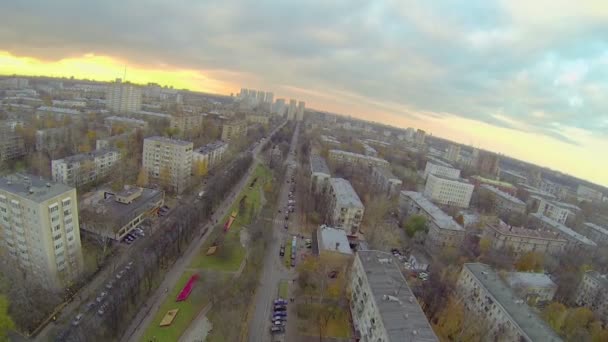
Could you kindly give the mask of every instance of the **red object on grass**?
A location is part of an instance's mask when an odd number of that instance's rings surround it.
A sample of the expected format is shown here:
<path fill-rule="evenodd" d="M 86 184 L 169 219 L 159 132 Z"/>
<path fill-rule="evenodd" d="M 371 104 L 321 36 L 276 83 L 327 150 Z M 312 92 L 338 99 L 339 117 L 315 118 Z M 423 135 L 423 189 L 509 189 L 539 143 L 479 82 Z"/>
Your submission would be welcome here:
<path fill-rule="evenodd" d="M 186 284 L 182 290 L 177 297 L 176 302 L 177 300 L 177 302 L 186 300 L 189 296 L 194 286 L 196 281 L 199 279 L 199 274 L 194 274 L 196 275 L 191 276 Z"/>
<path fill-rule="evenodd" d="M 225 223 L 224 227 L 224 231 L 227 232 L 229 230 L 235 219 L 236 218 L 230 217 L 226 223 Z"/>

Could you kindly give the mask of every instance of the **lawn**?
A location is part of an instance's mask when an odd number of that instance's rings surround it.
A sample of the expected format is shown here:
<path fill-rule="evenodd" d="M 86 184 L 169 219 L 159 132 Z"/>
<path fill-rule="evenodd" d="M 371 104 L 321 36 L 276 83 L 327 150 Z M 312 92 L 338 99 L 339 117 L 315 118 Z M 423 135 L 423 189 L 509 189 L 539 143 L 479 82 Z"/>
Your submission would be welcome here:
<path fill-rule="evenodd" d="M 187 281 L 195 272 L 184 272 L 178 281 L 175 287 L 169 291 L 169 294 L 156 313 L 153 320 L 147 329 L 141 340 L 142 342 L 155 341 L 177 341 L 181 335 L 200 311 L 205 306 L 208 299 L 203 290 L 197 293 L 196 289 L 201 287 L 201 283 L 205 279 L 199 279 L 191 295 L 187 300 L 180 302 L 176 302 L 175 300 Z M 160 327 L 159 324 L 167 311 L 173 309 L 180 309 L 171 326 L 165 327 Z"/>
<path fill-rule="evenodd" d="M 280 298 L 287 299 L 289 295 L 289 284 L 287 280 L 281 280 L 279 284 L 279 291 L 278 295 Z"/>
<path fill-rule="evenodd" d="M 351 327 L 347 311 L 344 309 L 335 307 L 335 315 L 329 319 L 324 335 L 325 337 L 340 338 L 350 338 L 351 334 Z M 298 314 L 298 321 L 297 325 L 299 333 L 309 336 L 318 336 L 319 332 L 317 323 L 313 317 L 302 317 L 300 312 L 312 313 L 316 311 L 321 304 L 297 304 L 301 307 Z"/>
<path fill-rule="evenodd" d="M 287 241 L 285 247 L 285 251 L 284 258 L 286 268 L 291 266 L 291 256 L 292 248 L 291 241 Z"/>

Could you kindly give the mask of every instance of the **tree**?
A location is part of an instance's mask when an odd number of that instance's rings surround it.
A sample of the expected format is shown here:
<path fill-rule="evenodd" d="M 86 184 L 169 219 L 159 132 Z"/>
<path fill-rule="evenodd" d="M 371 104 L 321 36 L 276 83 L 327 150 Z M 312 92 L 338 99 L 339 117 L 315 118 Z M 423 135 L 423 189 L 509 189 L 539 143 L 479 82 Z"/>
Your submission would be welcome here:
<path fill-rule="evenodd" d="M 585 307 L 577 307 L 579 308 L 574 308 L 568 311 L 562 327 L 562 334 L 572 341 L 574 336 L 579 336 L 581 330 L 587 330 L 590 328 L 590 324 L 594 321 L 594 317 L 593 312 L 589 309 Z"/>
<path fill-rule="evenodd" d="M 477 199 L 477 205 L 480 210 L 484 213 L 494 213 L 496 201 L 495 195 L 493 193 L 486 191 L 482 191 L 478 194 Z"/>
<path fill-rule="evenodd" d="M 200 176 L 198 177 L 204 176 L 207 174 L 208 170 L 208 163 L 207 161 L 197 160 L 194 163 L 194 172 L 195 176 Z"/>
<path fill-rule="evenodd" d="M 551 302 L 542 312 L 541 316 L 551 327 L 551 328 L 557 332 L 560 332 L 562 327 L 567 309 L 562 303 L 556 302 Z"/>
<path fill-rule="evenodd" d="M 538 272 L 542 271 L 543 267 L 543 255 L 535 252 L 529 252 L 524 254 L 519 258 L 515 264 L 516 269 L 521 272 L 532 272 L 530 271 Z"/>
<path fill-rule="evenodd" d="M 137 177 L 136 185 L 140 187 L 143 187 L 147 185 L 149 180 L 148 174 L 146 170 L 142 167 L 139 172 L 138 176 Z"/>
<path fill-rule="evenodd" d="M 159 178 L 161 183 L 164 187 L 169 188 L 170 185 L 171 175 L 169 168 L 167 166 L 163 166 L 160 171 Z"/>
<path fill-rule="evenodd" d="M 487 237 L 482 237 L 479 242 L 479 248 L 481 253 L 484 254 L 485 254 L 490 250 L 492 243 L 491 239 Z"/>
<path fill-rule="evenodd" d="M 428 230 L 426 223 L 426 218 L 420 215 L 411 215 L 408 219 L 404 224 L 404 228 L 406 233 L 408 237 L 413 238 L 416 233 L 420 231 L 423 232 L 427 232 Z"/>
<path fill-rule="evenodd" d="M 8 311 L 9 303 L 5 296 L 0 296 L 0 341 L 7 341 L 7 333 L 11 330 L 15 329 L 15 325 L 11 317 L 9 316 Z"/>

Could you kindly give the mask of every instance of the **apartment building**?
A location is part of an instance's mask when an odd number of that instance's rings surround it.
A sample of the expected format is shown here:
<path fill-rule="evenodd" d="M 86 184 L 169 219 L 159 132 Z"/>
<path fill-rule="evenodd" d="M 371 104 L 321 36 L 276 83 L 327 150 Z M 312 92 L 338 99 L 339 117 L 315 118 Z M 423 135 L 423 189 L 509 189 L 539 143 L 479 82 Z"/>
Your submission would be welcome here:
<path fill-rule="evenodd" d="M 221 141 L 216 141 L 193 150 L 192 156 L 192 160 L 193 170 L 196 168 L 198 163 L 203 163 L 209 170 L 218 164 L 223 158 L 225 154 L 228 149 L 229 144 L 225 142 Z"/>
<path fill-rule="evenodd" d="M 305 112 L 305 102 L 303 101 L 299 101 L 296 113 L 296 121 L 303 121 Z"/>
<path fill-rule="evenodd" d="M 41 106 L 36 109 L 36 118 L 41 119 L 46 117 L 50 117 L 56 120 L 64 120 L 64 118 L 69 118 L 73 120 L 79 120 L 83 119 L 83 114 L 80 110 L 74 109 L 65 108 L 57 107 Z"/>
<path fill-rule="evenodd" d="M 596 189 L 580 184 L 577 187 L 576 195 L 579 202 L 581 201 L 596 202 L 601 202 L 604 196 L 602 192 Z"/>
<path fill-rule="evenodd" d="M 555 232 L 544 229 L 537 230 L 520 227 L 515 227 L 507 225 L 502 222 L 498 224 L 489 224 L 485 226 L 483 236 L 491 241 L 491 248 L 497 250 L 506 249 L 518 257 L 528 252 L 534 252 L 542 254 L 557 255 L 562 253 L 565 249 L 568 241 Z"/>
<path fill-rule="evenodd" d="M 200 130 L 203 126 L 203 115 L 196 113 L 182 113 L 178 115 L 172 115 L 170 119 L 170 127 L 178 130 L 182 134 L 187 134 L 191 132 Z"/>
<path fill-rule="evenodd" d="M 316 154 L 310 154 L 310 160 L 311 182 L 310 186 L 312 193 L 317 194 L 325 194 L 327 190 L 331 176 L 330 171 L 323 157 Z"/>
<path fill-rule="evenodd" d="M 493 195 L 494 201 L 494 208 L 496 213 L 507 216 L 513 213 L 525 214 L 526 210 L 526 203 L 522 201 L 516 197 L 495 187 L 486 184 L 482 184 L 479 188 L 480 193 L 489 193 Z"/>
<path fill-rule="evenodd" d="M 442 161 L 434 158 L 427 161 L 424 172 L 424 179 L 427 179 L 428 175 L 430 174 L 457 179 L 460 178 L 460 170 L 452 167 L 451 165 Z"/>
<path fill-rule="evenodd" d="M 123 127 L 128 129 L 131 128 L 146 130 L 148 128 L 148 124 L 146 121 L 138 119 L 128 117 L 114 116 L 109 116 L 104 119 L 105 125 L 109 127 L 111 131 L 118 127 Z"/>
<path fill-rule="evenodd" d="M 333 227 L 344 229 L 351 234 L 355 234 L 359 229 L 364 213 L 364 206 L 352 186 L 347 180 L 340 178 L 331 178 L 329 181 L 329 189 L 328 193 L 329 203 L 329 221 Z"/>
<path fill-rule="evenodd" d="M 515 171 L 500 169 L 499 173 L 499 177 L 501 181 L 507 182 L 518 185 L 519 184 L 525 184 L 529 181 L 528 180 L 526 176 Z"/>
<path fill-rule="evenodd" d="M 420 146 L 424 145 L 425 143 L 426 133 L 424 130 L 418 129 L 417 129 L 413 137 L 414 143 L 415 145 Z"/>
<path fill-rule="evenodd" d="M 2 229 L 2 244 L 6 251 L 7 258 L 13 261 L 17 267 L 43 286 L 53 290 L 60 290 L 78 278 L 83 269 L 83 258 L 81 248 L 76 190 L 64 184 L 49 182 L 38 177 L 29 175 L 14 174 L 0 178 L 0 225 Z"/>
<path fill-rule="evenodd" d="M 372 182 L 378 192 L 384 193 L 387 197 L 393 197 L 398 195 L 401 189 L 402 181 L 392 174 L 392 173 L 388 168 L 374 166 L 372 169 L 372 175 L 371 173 Z"/>
<path fill-rule="evenodd" d="M 567 240 L 566 250 L 574 251 L 582 249 L 587 250 L 591 250 L 596 248 L 597 244 L 586 237 L 578 233 L 561 223 L 543 215 L 538 213 L 529 214 L 530 219 L 528 224 L 539 229 L 549 229 L 559 234 L 559 236 Z"/>
<path fill-rule="evenodd" d="M 454 144 L 450 144 L 446 153 L 445 158 L 450 161 L 455 163 L 459 162 L 460 158 L 460 156 L 461 146 L 459 145 Z"/>
<path fill-rule="evenodd" d="M 462 208 L 468 208 L 470 203 L 471 197 L 474 189 L 474 185 L 462 179 L 458 179 L 441 176 L 430 173 L 427 178 L 423 194 L 435 202 L 444 205 L 454 206 Z"/>
<path fill-rule="evenodd" d="M 363 149 L 364 149 L 364 153 L 366 156 L 377 157 L 378 157 L 378 153 L 376 149 L 365 143 L 362 143 Z"/>
<path fill-rule="evenodd" d="M 109 136 L 102 138 L 96 140 L 96 150 L 104 149 L 121 148 L 128 147 L 131 137 L 135 134 L 134 130 L 120 134 Z"/>
<path fill-rule="evenodd" d="M 247 115 L 246 118 L 247 122 L 260 124 L 264 125 L 268 125 L 269 123 L 270 117 L 267 115 L 257 115 L 253 114 L 251 115 Z"/>
<path fill-rule="evenodd" d="M 506 275 L 506 281 L 510 288 L 522 299 L 528 303 L 533 304 L 546 303 L 552 301 L 557 290 L 557 284 L 555 284 L 547 274 L 543 273 L 519 272 L 511 272 Z"/>
<path fill-rule="evenodd" d="M 598 244 L 608 244 L 608 228 L 601 226 L 591 222 L 585 222 L 579 230 L 580 233 L 588 238 Z"/>
<path fill-rule="evenodd" d="M 83 153 L 51 161 L 52 177 L 55 182 L 59 182 L 68 185 L 76 187 L 84 185 L 104 178 L 110 173 L 121 158 L 120 154 L 117 150 L 111 149 L 104 149 L 102 150 L 96 150 L 89 153 Z"/>
<path fill-rule="evenodd" d="M 590 269 L 589 271 L 585 272 L 577 288 L 575 302 L 578 305 L 586 307 L 592 310 L 600 317 L 603 322 L 608 322 L 608 280 L 606 275 Z"/>
<path fill-rule="evenodd" d="M 0 124 L 0 163 L 9 160 L 23 156 L 25 153 L 24 137 L 19 134 L 15 131 L 16 126 L 15 126 L 13 121 L 2 121 Z"/>
<path fill-rule="evenodd" d="M 144 139 L 143 154 L 143 167 L 149 176 L 150 182 L 157 182 L 177 193 L 183 192 L 190 182 L 192 166 L 193 143 L 159 136 L 149 137 Z"/>
<path fill-rule="evenodd" d="M 560 223 L 565 224 L 570 220 L 570 221 L 574 220 L 576 214 L 581 209 L 574 205 L 557 201 L 553 201 L 533 196 L 531 197 L 536 201 L 535 206 L 537 205 L 536 213 L 542 214 L 547 217 Z"/>
<path fill-rule="evenodd" d="M 226 141 L 230 141 L 236 139 L 238 139 L 243 136 L 247 134 L 247 126 L 246 122 L 242 121 L 233 121 L 231 122 L 227 122 L 222 125 L 222 129 L 221 140 Z"/>
<path fill-rule="evenodd" d="M 487 265 L 479 263 L 465 263 L 456 285 L 457 292 L 463 303 L 468 315 L 472 315 L 472 319 L 478 320 L 476 326 L 482 329 L 481 340 L 488 341 L 496 340 L 503 341 L 557 342 L 562 340 L 535 312 L 520 299 L 516 299 L 517 295 L 503 280 L 494 269 Z"/>
<path fill-rule="evenodd" d="M 142 102 L 142 87 L 127 82 L 123 83 L 121 79 L 116 79 L 116 81 L 112 83 L 107 87 L 106 98 L 106 106 L 108 110 L 117 113 L 131 113 L 141 110 Z"/>
<path fill-rule="evenodd" d="M 53 151 L 57 149 L 63 145 L 67 140 L 70 134 L 70 127 L 65 126 L 63 127 L 49 128 L 36 131 L 35 140 L 36 138 L 36 143 L 35 147 L 36 151 Z"/>
<path fill-rule="evenodd" d="M 376 166 L 389 167 L 390 165 L 386 160 L 379 158 L 364 155 L 345 151 L 333 149 L 329 151 L 328 158 L 330 162 L 345 164 L 353 166 L 355 165 L 372 166 Z"/>
<path fill-rule="evenodd" d="M 402 216 L 420 215 L 425 217 L 428 230 L 427 236 L 425 240 L 425 246 L 431 249 L 438 249 L 446 247 L 459 247 L 463 242 L 465 233 L 464 228 L 461 226 L 451 217 L 444 212 L 419 192 L 407 191 L 401 191 L 399 199 L 399 209 Z"/>
<path fill-rule="evenodd" d="M 371 342 L 381 341 L 386 342 L 394 342 L 409 341 L 424 342 L 439 341 L 413 293 L 403 276 L 397 262 L 393 262 L 393 256 L 385 252 L 370 250 L 362 250 L 357 252 L 353 262 L 350 280 L 351 295 L 350 308 L 356 335 L 361 336 L 360 341 Z"/>

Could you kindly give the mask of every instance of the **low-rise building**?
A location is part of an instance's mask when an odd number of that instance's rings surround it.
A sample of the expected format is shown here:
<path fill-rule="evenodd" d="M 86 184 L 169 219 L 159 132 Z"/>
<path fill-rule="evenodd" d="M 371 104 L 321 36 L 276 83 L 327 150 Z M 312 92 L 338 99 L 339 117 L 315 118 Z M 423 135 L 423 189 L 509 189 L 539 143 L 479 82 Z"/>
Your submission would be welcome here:
<path fill-rule="evenodd" d="M 328 157 L 330 162 L 346 164 L 352 166 L 356 165 L 373 166 L 377 166 L 388 167 L 389 165 L 388 161 L 378 158 L 355 153 L 340 150 L 332 149 L 329 153 Z"/>
<path fill-rule="evenodd" d="M 451 178 L 430 173 L 427 178 L 427 179 L 424 191 L 424 195 L 431 199 L 433 201 L 443 205 L 455 206 L 462 208 L 468 208 L 474 188 L 474 185 L 462 179 Z"/>
<path fill-rule="evenodd" d="M 247 123 L 243 121 L 230 121 L 232 122 L 227 122 L 222 125 L 222 131 L 221 140 L 226 141 L 230 141 L 236 139 L 238 139 L 243 136 L 247 134 Z"/>
<path fill-rule="evenodd" d="M 438 159 L 433 158 L 432 160 L 428 160 L 425 167 L 424 174 L 424 179 L 427 179 L 428 175 L 432 174 L 440 176 L 453 178 L 456 179 L 460 177 L 460 170 L 452 167 L 451 165 L 442 161 Z"/>
<path fill-rule="evenodd" d="M 329 144 L 338 145 L 341 143 L 335 137 L 326 135 L 321 135 L 321 141 L 324 143 Z"/>
<path fill-rule="evenodd" d="M 500 169 L 499 173 L 499 177 L 501 181 L 507 182 L 513 184 L 527 184 L 528 180 L 526 176 L 515 171 Z"/>
<path fill-rule="evenodd" d="M 130 138 L 134 135 L 135 131 L 131 131 L 116 135 L 114 135 L 102 138 L 96 140 L 96 149 L 98 150 L 102 149 L 123 148 L 128 147 Z"/>
<path fill-rule="evenodd" d="M 576 214 L 580 210 L 577 206 L 562 202 L 556 201 L 547 200 L 543 198 L 537 198 L 538 202 L 538 206 L 535 212 L 545 216 L 560 223 L 565 224 L 570 220 L 573 220 Z M 536 198 L 536 195 L 531 197 Z"/>
<path fill-rule="evenodd" d="M 402 181 L 392 174 L 390 170 L 384 167 L 373 166 L 372 169 L 372 175 L 371 173 L 372 182 L 375 188 L 379 192 L 383 193 L 389 197 L 393 197 L 398 195 L 401 189 Z"/>
<path fill-rule="evenodd" d="M 585 222 L 579 230 L 580 233 L 588 238 L 598 244 L 608 244 L 608 228 L 589 222 Z"/>
<path fill-rule="evenodd" d="M 359 229 L 364 213 L 364 206 L 352 186 L 347 180 L 340 178 L 331 178 L 329 181 L 329 190 L 328 194 L 329 200 L 329 220 L 332 226 L 343 229 L 352 234 L 356 233 Z"/>
<path fill-rule="evenodd" d="M 90 197 L 83 201 L 84 205 L 82 209 L 83 215 L 86 219 L 81 226 L 83 230 L 111 239 L 118 241 L 122 239 L 135 228 L 141 224 L 146 218 L 156 214 L 156 210 L 162 206 L 164 201 L 164 193 L 159 190 L 136 187 L 130 187 L 117 193 L 103 190 L 98 191 Z"/>
<path fill-rule="evenodd" d="M 537 230 L 510 226 L 502 223 L 496 224 L 488 224 L 483 232 L 483 236 L 491 241 L 491 248 L 496 250 L 505 249 L 517 256 L 520 256 L 528 252 L 534 252 L 542 254 L 557 255 L 563 252 L 568 242 L 557 233 L 544 229 Z"/>
<path fill-rule="evenodd" d="M 425 217 L 428 230 L 427 236 L 425 240 L 425 246 L 432 249 L 438 249 L 446 247 L 459 247 L 463 242 L 465 233 L 464 229 L 451 217 L 444 212 L 420 193 L 411 191 L 401 191 L 399 199 L 399 209 L 402 216 L 419 215 Z"/>
<path fill-rule="evenodd" d="M 480 192 L 485 192 L 493 194 L 495 200 L 494 203 L 495 208 L 495 212 L 501 215 L 509 215 L 513 213 L 525 214 L 526 210 L 526 203 L 508 193 L 507 193 L 487 184 L 484 184 L 479 187 Z"/>
<path fill-rule="evenodd" d="M 543 215 L 538 213 L 530 214 L 530 224 L 540 229 L 550 229 L 559 234 L 559 236 L 567 240 L 566 250 L 575 251 L 581 249 L 590 250 L 596 248 L 597 244 L 586 237 L 578 233 L 561 223 Z"/>
<path fill-rule="evenodd" d="M 52 100 L 52 105 L 56 107 L 73 108 L 84 108 L 88 105 L 87 104 L 86 100 L 82 99 L 83 100 Z"/>
<path fill-rule="evenodd" d="M 253 114 L 251 115 L 247 115 L 246 118 L 247 122 L 260 124 L 264 125 L 268 125 L 269 124 L 270 116 L 268 115 L 259 115 Z"/>
<path fill-rule="evenodd" d="M 117 150 L 110 149 L 106 150 L 96 150 L 89 153 L 83 153 L 51 161 L 52 177 L 54 181 L 76 187 L 80 186 L 102 179 L 108 175 L 121 158 L 120 154 Z"/>
<path fill-rule="evenodd" d="M 112 130 L 118 127 L 133 128 L 145 130 L 148 128 L 148 124 L 146 121 L 139 119 L 127 117 L 117 116 L 109 116 L 104 119 L 104 123 Z"/>
<path fill-rule="evenodd" d="M 69 135 L 69 127 L 64 126 L 64 127 L 49 128 L 36 131 L 36 151 L 53 151 L 65 144 Z"/>
<path fill-rule="evenodd" d="M 578 305 L 586 307 L 595 312 L 601 319 L 604 323 L 608 321 L 608 280 L 606 275 L 590 269 L 589 271 L 585 272 L 580 283 L 579 283 L 576 294 L 575 303 Z"/>
<path fill-rule="evenodd" d="M 325 225 L 321 225 L 313 236 L 312 246 L 313 254 L 325 257 L 324 261 L 332 263 L 332 266 L 338 268 L 342 266 L 345 267 L 352 262 L 353 252 L 350 247 L 346 232 L 343 229 L 335 228 Z"/>
<path fill-rule="evenodd" d="M 481 340 L 487 341 L 496 340 L 506 341 L 555 342 L 562 340 L 529 306 L 524 304 L 522 300 L 516 300 L 516 293 L 508 286 L 494 269 L 487 265 L 479 263 L 465 263 L 457 283 L 457 292 L 462 301 L 468 314 L 473 315 L 473 319 L 479 320 L 476 326 L 483 330 Z"/>
<path fill-rule="evenodd" d="M 585 185 L 579 184 L 576 193 L 578 201 L 598 202 L 602 202 L 603 194 L 600 190 L 594 189 Z"/>
<path fill-rule="evenodd" d="M 378 157 L 378 153 L 376 149 L 367 144 L 363 142 L 362 141 L 363 150 L 364 148 L 364 153 L 366 156 L 377 157 Z"/>
<path fill-rule="evenodd" d="M 74 109 L 56 107 L 42 106 L 37 108 L 36 113 L 36 117 L 41 118 L 47 116 L 49 116 L 57 120 L 62 120 L 66 117 L 72 119 L 82 119 L 84 114 L 80 110 Z"/>
<path fill-rule="evenodd" d="M 172 115 L 170 119 L 170 127 L 178 130 L 182 134 L 187 134 L 194 131 L 195 132 L 200 130 L 203 126 L 203 115 L 196 113 L 188 113 L 184 112 L 176 115 Z"/>
<path fill-rule="evenodd" d="M 553 300 L 554 297 L 557 290 L 557 284 L 555 284 L 547 274 L 543 273 L 519 272 L 509 272 L 506 277 L 506 281 L 511 289 L 522 299 L 531 304 L 537 304 L 546 303 Z"/>
<path fill-rule="evenodd" d="M 358 251 L 353 263 L 350 281 L 351 294 L 350 307 L 353 320 L 354 328 L 361 341 L 373 341 L 394 342 L 409 341 L 426 342 L 439 341 L 413 293 L 402 274 L 398 263 L 394 262 L 391 254 L 385 252 L 369 250 Z"/>
<path fill-rule="evenodd" d="M 310 154 L 311 183 L 310 186 L 312 193 L 317 194 L 325 194 L 327 190 L 331 176 L 330 171 L 323 157 L 316 154 Z"/>
<path fill-rule="evenodd" d="M 165 137 L 156 136 L 144 138 L 143 153 L 143 168 L 147 172 L 151 182 L 157 182 L 167 187 L 176 193 L 180 193 L 184 191 L 190 182 L 192 167 L 192 159 L 193 143 L 191 142 L 167 138 Z"/>
<path fill-rule="evenodd" d="M 203 163 L 208 170 L 216 166 L 223 158 L 228 148 L 228 143 L 221 141 L 216 141 L 193 150 L 192 159 L 193 170 L 198 167 L 198 163 Z"/>

